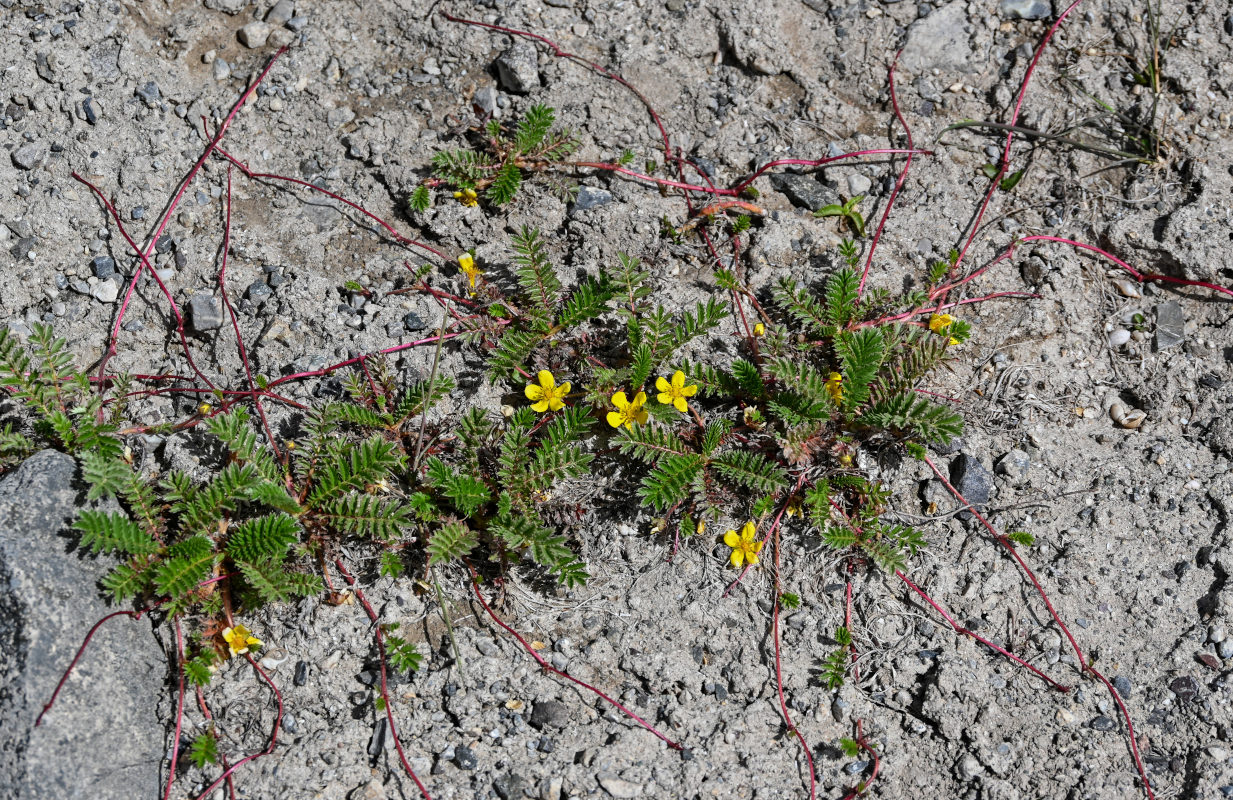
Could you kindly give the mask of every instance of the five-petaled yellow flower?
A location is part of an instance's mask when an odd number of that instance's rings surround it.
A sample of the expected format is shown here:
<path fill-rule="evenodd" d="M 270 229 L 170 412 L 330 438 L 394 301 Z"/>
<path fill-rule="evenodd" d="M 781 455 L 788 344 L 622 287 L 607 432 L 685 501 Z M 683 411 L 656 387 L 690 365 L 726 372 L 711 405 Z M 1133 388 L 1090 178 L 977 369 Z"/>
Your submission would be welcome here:
<path fill-rule="evenodd" d="M 758 554 L 762 548 L 763 542 L 755 541 L 756 529 L 754 522 L 749 521 L 743 527 L 739 534 L 734 530 L 728 530 L 724 537 L 724 544 L 731 548 L 730 562 L 733 567 L 741 568 L 747 560 L 750 566 L 760 563 Z"/>
<path fill-rule="evenodd" d="M 477 277 L 483 273 L 476 267 L 473 256 L 468 252 L 464 252 L 458 258 L 461 271 L 465 274 L 469 282 L 471 288 L 475 287 Z"/>
<path fill-rule="evenodd" d="M 932 332 L 936 333 L 940 333 L 951 325 L 955 321 L 951 315 L 943 313 L 943 314 L 932 314 L 929 321 L 929 327 Z"/>
<path fill-rule="evenodd" d="M 843 396 L 842 375 L 838 372 L 831 372 L 825 384 L 825 389 L 835 403 L 838 404 L 842 403 Z"/>
<path fill-rule="evenodd" d="M 553 375 L 547 370 L 540 370 L 537 377 L 539 384 L 528 384 L 524 391 L 526 397 L 533 402 L 531 407 L 535 412 L 557 411 L 564 407 L 564 399 L 570 391 L 571 383 L 567 381 L 557 386 Z"/>
<path fill-rule="evenodd" d="M 639 391 L 631 402 L 624 391 L 618 391 L 611 398 L 613 404 L 618 410 L 607 413 L 607 421 L 614 428 L 618 428 L 623 425 L 628 429 L 632 429 L 635 423 L 644 425 L 648 419 L 648 413 L 644 407 L 647 399 L 645 392 Z"/>
<path fill-rule="evenodd" d="M 673 405 L 679 412 L 685 413 L 689 410 L 686 398 L 694 396 L 698 390 L 697 385 L 686 385 L 686 377 L 682 370 L 677 370 L 673 375 L 670 381 L 663 377 L 657 378 L 656 387 L 659 392 L 657 399 L 660 404 Z"/>
<path fill-rule="evenodd" d="M 950 314 L 932 314 L 929 321 L 929 329 L 935 333 L 943 333 L 947 331 L 954 322 L 954 318 Z M 960 344 L 959 339 L 950 335 L 948 345 L 953 346 Z"/>
<path fill-rule="evenodd" d="M 229 627 L 224 629 L 222 633 L 224 640 L 227 644 L 232 656 L 247 654 L 250 646 L 261 646 L 262 642 L 252 635 L 250 631 L 243 625 L 237 625 L 233 628 Z"/>
<path fill-rule="evenodd" d="M 463 205 L 467 207 L 474 207 L 478 205 L 478 198 L 477 194 L 473 188 L 465 188 L 454 193 L 454 197 Z"/>

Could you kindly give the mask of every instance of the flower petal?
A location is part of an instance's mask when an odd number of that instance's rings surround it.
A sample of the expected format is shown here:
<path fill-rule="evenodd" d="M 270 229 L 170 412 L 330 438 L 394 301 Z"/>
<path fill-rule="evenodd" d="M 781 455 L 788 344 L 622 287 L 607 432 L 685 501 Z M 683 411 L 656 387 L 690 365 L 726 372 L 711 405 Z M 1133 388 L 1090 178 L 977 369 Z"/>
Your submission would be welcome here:
<path fill-rule="evenodd" d="M 668 381 L 662 376 L 657 378 L 656 383 L 656 387 L 659 392 L 668 392 L 670 385 Z"/>
<path fill-rule="evenodd" d="M 685 376 L 682 370 L 677 370 L 673 375 L 671 381 L 673 386 L 679 389 L 685 385 Z"/>
<path fill-rule="evenodd" d="M 555 412 L 560 410 L 565 406 L 560 396 L 555 394 L 547 401 L 550 409 Z"/>
<path fill-rule="evenodd" d="M 618 391 L 612 396 L 611 400 L 613 404 L 617 409 L 623 410 L 631 406 L 624 391 Z"/>
<path fill-rule="evenodd" d="M 741 568 L 744 562 L 744 553 L 738 549 L 732 551 L 730 558 L 730 563 L 737 568 Z"/>
<path fill-rule="evenodd" d="M 682 388 L 680 394 L 685 397 L 692 397 L 697 393 L 698 389 L 698 385 L 690 385 Z"/>
<path fill-rule="evenodd" d="M 563 398 L 571 392 L 572 383 L 568 381 L 561 383 L 558 389 L 558 393 L 561 398 Z"/>
<path fill-rule="evenodd" d="M 646 392 L 640 390 L 635 397 L 632 404 L 633 407 L 638 408 L 644 406 L 647 400 Z"/>
<path fill-rule="evenodd" d="M 544 397 L 544 391 L 542 387 L 534 384 L 529 384 L 524 388 L 524 393 L 528 400 L 539 401 Z"/>
<path fill-rule="evenodd" d="M 674 407 L 681 413 L 687 413 L 688 409 L 688 404 L 684 398 L 678 396 L 673 403 Z"/>
<path fill-rule="evenodd" d="M 756 556 L 757 553 L 759 553 L 765 543 L 764 541 L 760 541 L 751 543 L 746 547 L 747 551 Z M 756 557 L 754 562 L 756 564 Z"/>
<path fill-rule="evenodd" d="M 546 412 L 550 406 L 550 401 L 546 399 L 543 399 L 538 402 L 533 403 L 531 407 L 533 411 L 540 413 Z"/>
<path fill-rule="evenodd" d="M 629 426 L 632 430 L 632 422 L 636 422 L 641 425 L 647 423 L 649 416 L 649 414 L 646 409 L 638 408 L 633 415 L 631 422 Z"/>
<path fill-rule="evenodd" d="M 756 533 L 756 526 L 751 520 L 742 527 L 741 536 L 742 540 L 746 542 L 752 542 Z"/>
<path fill-rule="evenodd" d="M 734 530 L 728 530 L 725 534 L 723 540 L 728 547 L 735 549 L 739 547 L 740 543 L 740 535 Z"/>
<path fill-rule="evenodd" d="M 759 559 L 758 555 L 754 552 L 750 552 L 745 555 L 750 565 L 753 566 L 759 564 Z"/>
<path fill-rule="evenodd" d="M 660 403 L 665 405 L 674 403 L 674 398 L 670 393 L 662 392 L 657 395 L 657 401 Z"/>
<path fill-rule="evenodd" d="M 551 372 L 547 370 L 540 370 L 537 377 L 540 384 L 545 390 L 552 390 L 555 386 L 555 380 Z"/>
<path fill-rule="evenodd" d="M 615 411 L 608 412 L 606 418 L 611 427 L 616 428 L 620 428 L 625 421 L 624 415 Z"/>

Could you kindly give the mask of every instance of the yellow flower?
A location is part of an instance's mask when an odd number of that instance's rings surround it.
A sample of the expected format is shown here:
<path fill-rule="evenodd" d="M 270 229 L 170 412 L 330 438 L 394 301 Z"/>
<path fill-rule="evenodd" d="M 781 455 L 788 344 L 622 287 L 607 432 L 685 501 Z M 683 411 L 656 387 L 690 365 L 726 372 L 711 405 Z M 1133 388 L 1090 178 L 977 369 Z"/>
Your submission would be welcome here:
<path fill-rule="evenodd" d="M 644 407 L 647 398 L 645 392 L 638 392 L 632 402 L 627 397 L 625 391 L 618 391 L 612 397 L 612 403 L 618 410 L 607 413 L 607 421 L 614 428 L 618 428 L 623 425 L 628 429 L 632 429 L 635 423 L 640 424 L 646 424 L 648 417 L 648 413 Z"/>
<path fill-rule="evenodd" d="M 548 370 L 542 370 L 537 374 L 539 384 L 528 384 L 524 391 L 526 397 L 533 402 L 531 407 L 534 411 L 542 413 L 549 410 L 557 411 L 564 407 L 564 398 L 571 390 L 571 383 L 567 381 L 557 387 L 553 375 Z"/>
<path fill-rule="evenodd" d="M 843 396 L 842 375 L 837 372 L 831 372 L 825 384 L 825 389 L 835 403 L 838 404 L 842 403 Z"/>
<path fill-rule="evenodd" d="M 949 338 L 949 346 L 955 346 L 960 344 L 960 340 L 953 336 Z"/>
<path fill-rule="evenodd" d="M 951 315 L 943 313 L 943 314 L 932 314 L 929 321 L 929 327 L 932 332 L 936 333 L 940 333 L 949 328 L 954 321 L 954 319 Z"/>
<path fill-rule="evenodd" d="M 743 527 L 739 534 L 734 530 L 728 530 L 724 537 L 724 544 L 731 548 L 730 562 L 733 567 L 741 568 L 746 561 L 752 566 L 759 563 L 758 554 L 764 543 L 755 541 L 756 525 L 750 520 Z"/>
<path fill-rule="evenodd" d="M 786 517 L 794 517 L 801 516 L 803 503 L 801 497 L 797 496 L 790 499 L 787 504 L 785 510 Z"/>
<path fill-rule="evenodd" d="M 208 403 L 202 403 L 199 407 L 198 412 L 203 416 L 208 415 L 212 410 L 212 406 Z"/>
<path fill-rule="evenodd" d="M 478 198 L 477 194 L 473 188 L 465 188 L 454 193 L 454 197 L 463 205 L 467 207 L 474 207 L 478 205 Z"/>
<path fill-rule="evenodd" d="M 662 377 L 657 378 L 656 387 L 659 392 L 657 399 L 660 404 L 672 405 L 680 412 L 685 413 L 689 410 L 686 398 L 694 396 L 699 388 L 695 385 L 685 385 L 686 378 L 682 370 L 676 370 L 670 381 Z"/>
<path fill-rule="evenodd" d="M 765 335 L 765 325 L 760 322 L 755 324 L 753 331 L 755 336 L 761 336 Z"/>
<path fill-rule="evenodd" d="M 475 287 L 477 277 L 483 273 L 475 265 L 473 256 L 468 252 L 464 252 L 458 258 L 461 271 L 465 274 L 468 279 L 471 288 Z"/>
<path fill-rule="evenodd" d="M 706 524 L 704 520 L 698 520 L 695 530 L 696 534 L 701 535 L 705 532 Z"/>
<path fill-rule="evenodd" d="M 233 628 L 225 628 L 222 635 L 229 648 L 232 656 L 245 654 L 249 652 L 249 646 L 261 647 L 262 642 L 253 636 L 249 630 L 243 625 L 237 625 Z"/>

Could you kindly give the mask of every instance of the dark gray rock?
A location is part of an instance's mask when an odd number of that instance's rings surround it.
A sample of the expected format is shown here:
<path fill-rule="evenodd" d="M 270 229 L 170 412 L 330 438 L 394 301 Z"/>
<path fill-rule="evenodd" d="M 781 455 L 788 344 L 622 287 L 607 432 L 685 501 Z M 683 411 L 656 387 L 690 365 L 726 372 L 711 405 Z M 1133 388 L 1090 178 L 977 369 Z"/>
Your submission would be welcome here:
<path fill-rule="evenodd" d="M 90 627 L 110 611 L 101 598 L 96 584 L 110 565 L 68 551 L 71 540 L 57 535 L 68 527 L 84 492 L 73 483 L 78 469 L 71 457 L 49 450 L 34 455 L 0 483 L 0 788 L 0 796 L 36 800 L 79 798 L 107 800 L 160 795 L 160 756 L 165 749 L 164 722 L 156 716 L 169 668 L 147 621 L 118 618 L 107 623 L 86 651 L 52 709 L 37 729 L 32 726 Z"/>
<path fill-rule="evenodd" d="M 521 94 L 527 93 L 539 87 L 540 83 L 536 48 L 528 42 L 519 39 L 498 57 L 495 63 L 501 84 L 508 91 Z"/>
<path fill-rule="evenodd" d="M 1179 303 L 1173 299 L 1156 305 L 1156 321 L 1155 342 L 1156 350 L 1161 351 L 1185 342 L 1185 316 Z"/>
<path fill-rule="evenodd" d="M 246 291 L 246 295 L 249 300 L 256 305 L 260 305 L 269 299 L 273 293 L 271 288 L 263 281 L 257 280 L 250 284 Z"/>
<path fill-rule="evenodd" d="M 1116 726 L 1114 720 L 1109 717 L 1101 714 L 1090 721 L 1089 726 L 1093 729 L 1099 731 L 1112 731 Z"/>
<path fill-rule="evenodd" d="M 563 728 L 569 723 L 569 714 L 567 706 L 559 701 L 547 700 L 535 703 L 528 723 L 533 727 L 541 730 L 546 727 Z"/>
<path fill-rule="evenodd" d="M 98 106 L 93 97 L 86 97 L 81 104 L 82 113 L 87 123 L 91 125 L 96 125 L 99 115 Z"/>
<path fill-rule="evenodd" d="M 428 326 L 420 315 L 414 312 L 409 312 L 403 317 L 402 322 L 405 329 L 410 332 L 423 330 Z"/>
<path fill-rule="evenodd" d="M 995 465 L 995 472 L 1007 478 L 1010 485 L 1019 486 L 1027 481 L 1031 463 L 1029 454 L 1019 449 L 1013 449 L 1001 457 Z"/>
<path fill-rule="evenodd" d="M 454 760 L 455 764 L 461 769 L 470 771 L 474 771 L 478 765 L 478 758 L 472 750 L 464 745 L 459 745 L 455 747 Z"/>
<path fill-rule="evenodd" d="M 613 195 L 605 189 L 588 186 L 580 186 L 574 201 L 573 211 L 587 211 L 607 204 L 612 201 Z"/>
<path fill-rule="evenodd" d="M 188 300 L 189 324 L 192 331 L 199 333 L 220 328 L 225 323 L 219 302 L 211 294 L 196 294 Z"/>
<path fill-rule="evenodd" d="M 523 788 L 526 782 L 521 776 L 515 773 L 506 773 L 496 778 L 493 782 L 493 790 L 501 800 L 516 800 L 523 796 Z"/>
<path fill-rule="evenodd" d="M 1132 690 L 1132 685 L 1128 678 L 1121 676 L 1117 676 L 1112 681 L 1114 688 L 1122 698 L 1129 698 Z"/>
<path fill-rule="evenodd" d="M 987 505 L 991 493 L 993 476 L 981 463 L 979 459 L 962 452 L 951 464 L 951 482 L 958 492 L 964 496 L 973 509 L 981 513 Z M 971 511 L 965 510 L 956 515 L 961 519 L 966 520 L 972 517 Z"/>
<path fill-rule="evenodd" d="M 47 150 L 40 143 L 30 142 L 19 147 L 12 151 L 11 158 L 14 165 L 20 169 L 27 170 L 32 170 L 42 165 L 47 156 Z"/>
<path fill-rule="evenodd" d="M 20 238 L 14 246 L 9 249 L 14 258 L 19 261 L 26 259 L 36 243 L 36 239 L 31 236 Z"/>
<path fill-rule="evenodd" d="M 116 274 L 114 258 L 105 256 L 94 257 L 91 263 L 92 269 L 95 276 L 101 280 L 109 280 Z"/>
<path fill-rule="evenodd" d="M 153 81 L 148 81 L 136 90 L 136 94 L 145 104 L 148 108 L 157 108 L 161 99 L 161 93 L 157 84 Z"/>
<path fill-rule="evenodd" d="M 1053 16 L 1053 11 L 1050 3 L 1045 0 L 1002 0 L 999 4 L 999 15 L 1005 19 L 1014 19 L 1035 20 L 1048 19 Z"/>
<path fill-rule="evenodd" d="M 814 212 L 825 205 L 837 202 L 838 198 L 834 193 L 811 175 L 782 173 L 770 175 L 770 180 L 773 188 L 782 193 L 795 205 Z"/>

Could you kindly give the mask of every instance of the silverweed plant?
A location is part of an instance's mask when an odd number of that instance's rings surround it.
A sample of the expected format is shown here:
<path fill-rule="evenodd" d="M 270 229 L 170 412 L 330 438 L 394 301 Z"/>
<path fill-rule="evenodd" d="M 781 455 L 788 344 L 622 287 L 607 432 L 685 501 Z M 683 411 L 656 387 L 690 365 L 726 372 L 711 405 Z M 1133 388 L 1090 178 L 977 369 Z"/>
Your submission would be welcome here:
<path fill-rule="evenodd" d="M 928 269 L 922 288 L 897 296 L 865 286 L 880 236 L 917 150 L 898 108 L 893 65 L 888 73 L 890 105 L 908 145 L 821 158 L 774 160 L 729 186 L 686 182 L 695 166 L 681 153 L 647 99 L 620 76 L 535 34 L 443 14 L 446 20 L 531 39 L 634 92 L 662 136 L 661 164 L 636 172 L 631 151 L 610 162 L 569 161 L 578 140 L 556 126 L 553 108 L 534 104 L 510 127 L 489 119 L 466 133 L 465 146 L 438 152 L 405 204 L 411 212 L 425 211 L 439 189 L 466 206 L 498 207 L 515 201 L 524 181 L 540 175 L 565 192 L 564 174 L 593 169 L 676 193 L 685 201 L 687 220 L 663 226 L 675 241 L 699 241 L 713 267 L 714 291 L 687 309 L 657 304 L 656 268 L 627 255 L 569 287 L 560 281 L 541 233 L 525 228 L 513 237 L 511 274 L 477 259 L 478 248 L 452 256 L 409 238 L 359 204 L 297 178 L 255 172 L 219 146 L 236 114 L 286 49 L 282 48 L 206 138 L 209 142 L 185 179 L 185 188 L 213 155 L 228 162 L 226 217 L 218 280 L 249 385 L 225 390 L 197 368 L 174 295 L 161 283 L 191 375 L 108 375 L 129 300 L 121 305 L 97 373 L 87 377 L 49 327 L 36 326 L 28 351 L 0 329 L 0 384 L 27 414 L 0 430 L 0 468 L 16 462 L 43 441 L 78 457 L 90 500 L 115 496 L 122 511 L 84 510 L 73 523 L 82 549 L 120 557 L 101 588 L 130 617 L 163 610 L 177 634 L 176 671 L 203 690 L 227 659 L 242 659 L 281 697 L 253 655 L 263 645 L 254 612 L 277 613 L 290 598 L 319 594 L 335 604 L 356 600 L 372 622 L 381 676 L 375 711 L 385 713 L 400 762 L 424 798 L 431 797 L 403 752 L 385 676 L 423 668 L 416 642 L 379 617 L 345 560 L 352 549 L 376 559 L 384 576 L 438 582 L 437 575 L 462 575 L 483 609 L 547 671 L 590 691 L 679 751 L 683 747 L 597 688 L 552 666 L 494 612 L 479 586 L 529 572 L 573 588 L 587 581 L 581 522 L 645 508 L 654 534 L 673 537 L 673 547 L 714 545 L 740 577 L 769 560 L 774 594 L 770 622 L 780 714 L 807 762 L 811 798 L 817 794 L 812 752 L 790 714 L 780 671 L 779 617 L 810 599 L 779 584 L 786 539 L 817 539 L 832 551 L 849 581 L 844 613 L 817 679 L 833 690 L 858 673 L 851 576 L 858 570 L 880 571 L 899 580 L 959 634 L 972 637 L 1060 691 L 1070 690 L 1032 664 L 960 624 L 906 574 L 925 543 L 923 532 L 897 522 L 891 493 L 864 467 L 874 458 L 919 458 L 966 505 L 931 459 L 928 447 L 947 443 L 962 431 L 962 415 L 927 386 L 974 333 L 956 309 L 1025 292 L 967 296 L 972 281 L 1030 241 L 1062 244 L 1108 258 L 1136 278 L 1231 292 L 1211 284 L 1137 271 L 1102 250 L 1061 236 L 1025 236 L 979 270 L 963 266 L 988 204 L 999 187 L 1009 192 L 1025 172 L 1009 168 L 1019 108 L 1036 62 L 1029 67 L 982 205 L 962 246 Z M 412 270 L 409 286 L 460 312 L 444 320 L 437 335 L 271 380 L 253 372 L 226 287 L 232 168 L 246 177 L 321 193 L 382 227 L 396 246 L 428 252 L 438 263 Z M 756 231 L 755 179 L 786 164 L 810 168 L 868 155 L 906 157 L 871 238 L 857 197 L 819 210 L 817 217 L 837 217 L 863 243 L 843 242 L 835 269 L 817 284 L 747 285 L 740 238 Z M 153 474 L 135 466 L 126 437 L 147 432 L 171 436 L 200 425 L 218 446 L 203 475 Z M 488 381 L 508 390 L 503 408 L 464 407 L 428 416 L 458 386 L 437 369 L 446 340 L 481 354 Z M 1152 798 L 1126 705 L 1083 653 L 1017 547 L 1033 543 L 1029 533 L 1001 534 L 975 511 L 973 516 L 1016 563 L 1074 649 L 1080 676 L 1101 680 L 1121 712 L 1143 789 Z M 265 405 L 297 406 L 276 393 L 281 384 L 345 371 L 345 398 L 294 411 L 287 437 L 275 436 Z M 186 751 L 197 768 L 223 767 L 203 798 L 248 762 L 274 752 L 282 700 L 267 749 L 239 757 L 211 723 Z M 129 403 L 151 395 L 196 397 L 187 419 L 156 426 L 129 423 Z M 864 794 L 879 775 L 880 744 L 859 719 L 841 751 L 870 762 L 846 797 Z M 140 259 L 131 286 L 144 274 L 155 241 L 184 193 L 176 194 L 145 249 L 136 244 L 103 191 L 75 174 L 97 197 Z M 428 344 L 439 348 L 428 377 L 404 381 L 384 356 Z M 588 474 L 624 476 L 615 495 L 599 498 L 576 489 Z M 179 717 L 165 796 L 170 796 L 180 750 Z M 1041 43 L 1038 55 L 1077 2 L 1061 14 Z M 43 713 L 48 713 L 77 662 L 73 660 Z"/>

